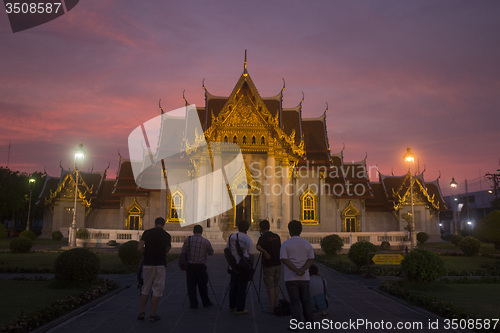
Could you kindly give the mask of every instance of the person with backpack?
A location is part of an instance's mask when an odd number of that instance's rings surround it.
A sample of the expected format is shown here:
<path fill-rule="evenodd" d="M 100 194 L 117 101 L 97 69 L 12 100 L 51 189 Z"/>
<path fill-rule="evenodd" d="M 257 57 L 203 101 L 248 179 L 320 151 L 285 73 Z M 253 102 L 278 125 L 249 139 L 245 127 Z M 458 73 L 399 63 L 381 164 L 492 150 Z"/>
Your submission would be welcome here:
<path fill-rule="evenodd" d="M 254 254 L 253 249 L 254 245 L 251 239 L 247 234 L 249 227 L 249 223 L 245 221 L 240 221 L 237 226 L 238 228 L 238 233 L 231 234 L 227 242 L 225 253 L 230 251 L 230 253 L 235 260 L 235 265 L 230 265 L 228 270 L 231 275 L 229 290 L 229 305 L 230 311 L 235 312 L 235 314 L 245 314 L 249 311 L 245 309 L 246 297 L 246 291 L 248 283 L 252 278 L 253 274 L 253 266 Z"/>

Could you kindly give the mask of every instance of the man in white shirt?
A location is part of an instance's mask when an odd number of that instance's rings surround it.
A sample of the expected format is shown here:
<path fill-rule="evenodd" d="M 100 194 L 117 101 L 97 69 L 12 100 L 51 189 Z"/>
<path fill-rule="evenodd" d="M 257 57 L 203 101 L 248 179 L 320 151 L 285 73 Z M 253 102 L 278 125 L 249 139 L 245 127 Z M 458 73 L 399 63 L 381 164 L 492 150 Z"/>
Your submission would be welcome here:
<path fill-rule="evenodd" d="M 291 237 L 282 244 L 280 252 L 280 258 L 284 265 L 284 274 L 287 291 L 289 295 L 291 304 L 291 311 L 292 319 L 299 321 L 301 317 L 300 310 L 301 304 L 305 321 L 312 322 L 313 318 L 310 302 L 309 281 L 309 267 L 314 263 L 314 252 L 311 244 L 300 236 L 302 229 L 302 225 L 299 221 L 293 220 L 288 225 L 289 232 Z"/>
<path fill-rule="evenodd" d="M 231 269 L 230 273 L 231 275 L 229 297 L 229 303 L 230 311 L 233 311 L 237 314 L 247 314 L 249 310 L 245 310 L 246 294 L 247 285 L 250 278 L 247 272 L 235 272 Z M 245 221 L 240 221 L 238 224 L 238 233 L 234 234 L 229 237 L 226 247 L 231 249 L 231 253 L 235 258 L 237 263 L 239 263 L 241 258 L 238 250 L 237 249 L 237 241 L 242 249 L 242 255 L 251 260 L 253 267 L 254 252 L 253 248 L 254 246 L 250 237 L 246 234 L 249 228 L 249 223 Z"/>

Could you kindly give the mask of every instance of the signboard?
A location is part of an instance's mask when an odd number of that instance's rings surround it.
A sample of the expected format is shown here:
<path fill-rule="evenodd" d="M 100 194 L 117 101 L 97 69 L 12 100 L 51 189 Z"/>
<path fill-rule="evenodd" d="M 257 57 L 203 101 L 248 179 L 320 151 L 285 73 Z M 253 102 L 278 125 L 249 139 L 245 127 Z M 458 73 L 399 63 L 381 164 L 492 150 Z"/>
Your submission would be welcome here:
<path fill-rule="evenodd" d="M 372 260 L 375 264 L 380 265 L 399 265 L 404 258 L 401 254 L 377 254 L 373 256 Z"/>

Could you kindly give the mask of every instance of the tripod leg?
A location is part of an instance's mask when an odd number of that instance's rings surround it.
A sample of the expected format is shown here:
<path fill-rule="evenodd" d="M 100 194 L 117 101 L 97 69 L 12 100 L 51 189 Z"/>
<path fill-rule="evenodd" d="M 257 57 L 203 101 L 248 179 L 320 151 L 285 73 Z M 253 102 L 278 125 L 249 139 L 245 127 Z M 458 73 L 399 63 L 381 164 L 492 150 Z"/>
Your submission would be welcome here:
<path fill-rule="evenodd" d="M 226 281 L 226 283 L 227 287 L 221 303 L 219 307 L 219 310 L 221 310 L 226 297 L 229 291 L 230 287 L 230 283 L 228 283 L 228 282 L 229 277 Z"/>
<path fill-rule="evenodd" d="M 216 296 L 214 289 L 210 280 L 209 278 L 208 281 L 208 282 L 212 290 L 214 296 L 215 302 L 216 300 L 217 305 L 219 305 L 219 303 Z"/>
<path fill-rule="evenodd" d="M 247 288 L 247 295 L 250 288 L 250 284 L 253 286 L 255 293 L 256 291 L 258 302 L 260 304 L 262 311 L 263 309 L 263 305 L 261 301 L 260 296 L 258 292 L 254 282 L 252 278 L 249 282 L 250 282 Z"/>

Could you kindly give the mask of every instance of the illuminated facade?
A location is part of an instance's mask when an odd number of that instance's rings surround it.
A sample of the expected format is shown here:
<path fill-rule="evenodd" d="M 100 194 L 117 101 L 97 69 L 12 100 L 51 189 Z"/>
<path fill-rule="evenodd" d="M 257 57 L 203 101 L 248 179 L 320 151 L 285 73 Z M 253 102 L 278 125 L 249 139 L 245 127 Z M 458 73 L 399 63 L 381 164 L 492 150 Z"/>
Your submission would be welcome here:
<path fill-rule="evenodd" d="M 222 239 L 235 228 L 236 221 L 243 219 L 251 222 L 252 230 L 258 230 L 258 221 L 268 219 L 273 230 L 287 236 L 287 223 L 293 219 L 301 220 L 305 232 L 322 234 L 337 233 L 343 235 L 361 233 L 405 232 L 408 223 L 403 217 L 409 212 L 410 196 L 410 175 L 396 176 L 379 175 L 379 182 L 371 182 L 367 173 L 366 157 L 359 162 L 344 162 L 342 150 L 334 155 L 330 150 L 326 122 L 327 109 L 317 118 L 302 118 L 302 100 L 293 108 L 283 107 L 284 85 L 275 96 L 261 97 L 250 76 L 245 59 L 244 70 L 229 96 L 213 96 L 203 84 L 206 105 L 196 108 L 207 142 L 230 142 L 238 144 L 243 154 L 246 170 L 228 180 L 234 190 L 231 194 L 235 199 L 242 198 L 241 203 L 221 215 L 203 222 L 206 231 L 212 239 Z M 81 172 L 82 183 L 79 187 L 79 213 L 76 226 L 88 228 L 142 230 L 152 227 L 156 216 L 165 216 L 168 231 L 185 231 L 178 223 L 183 220 L 185 195 L 175 186 L 166 191 L 141 189 L 135 184 L 130 161 L 121 158 L 116 180 L 106 180 L 106 172 L 96 173 Z M 432 237 L 439 237 L 439 211 L 446 209 L 440 190 L 438 180 L 426 183 L 422 174 L 412 177 L 416 231 L 425 231 Z M 63 170 L 59 178 L 48 177 L 39 202 L 47 207 L 44 228 L 46 232 L 69 227 L 65 212 L 70 206 L 74 190 L 74 173 Z"/>

